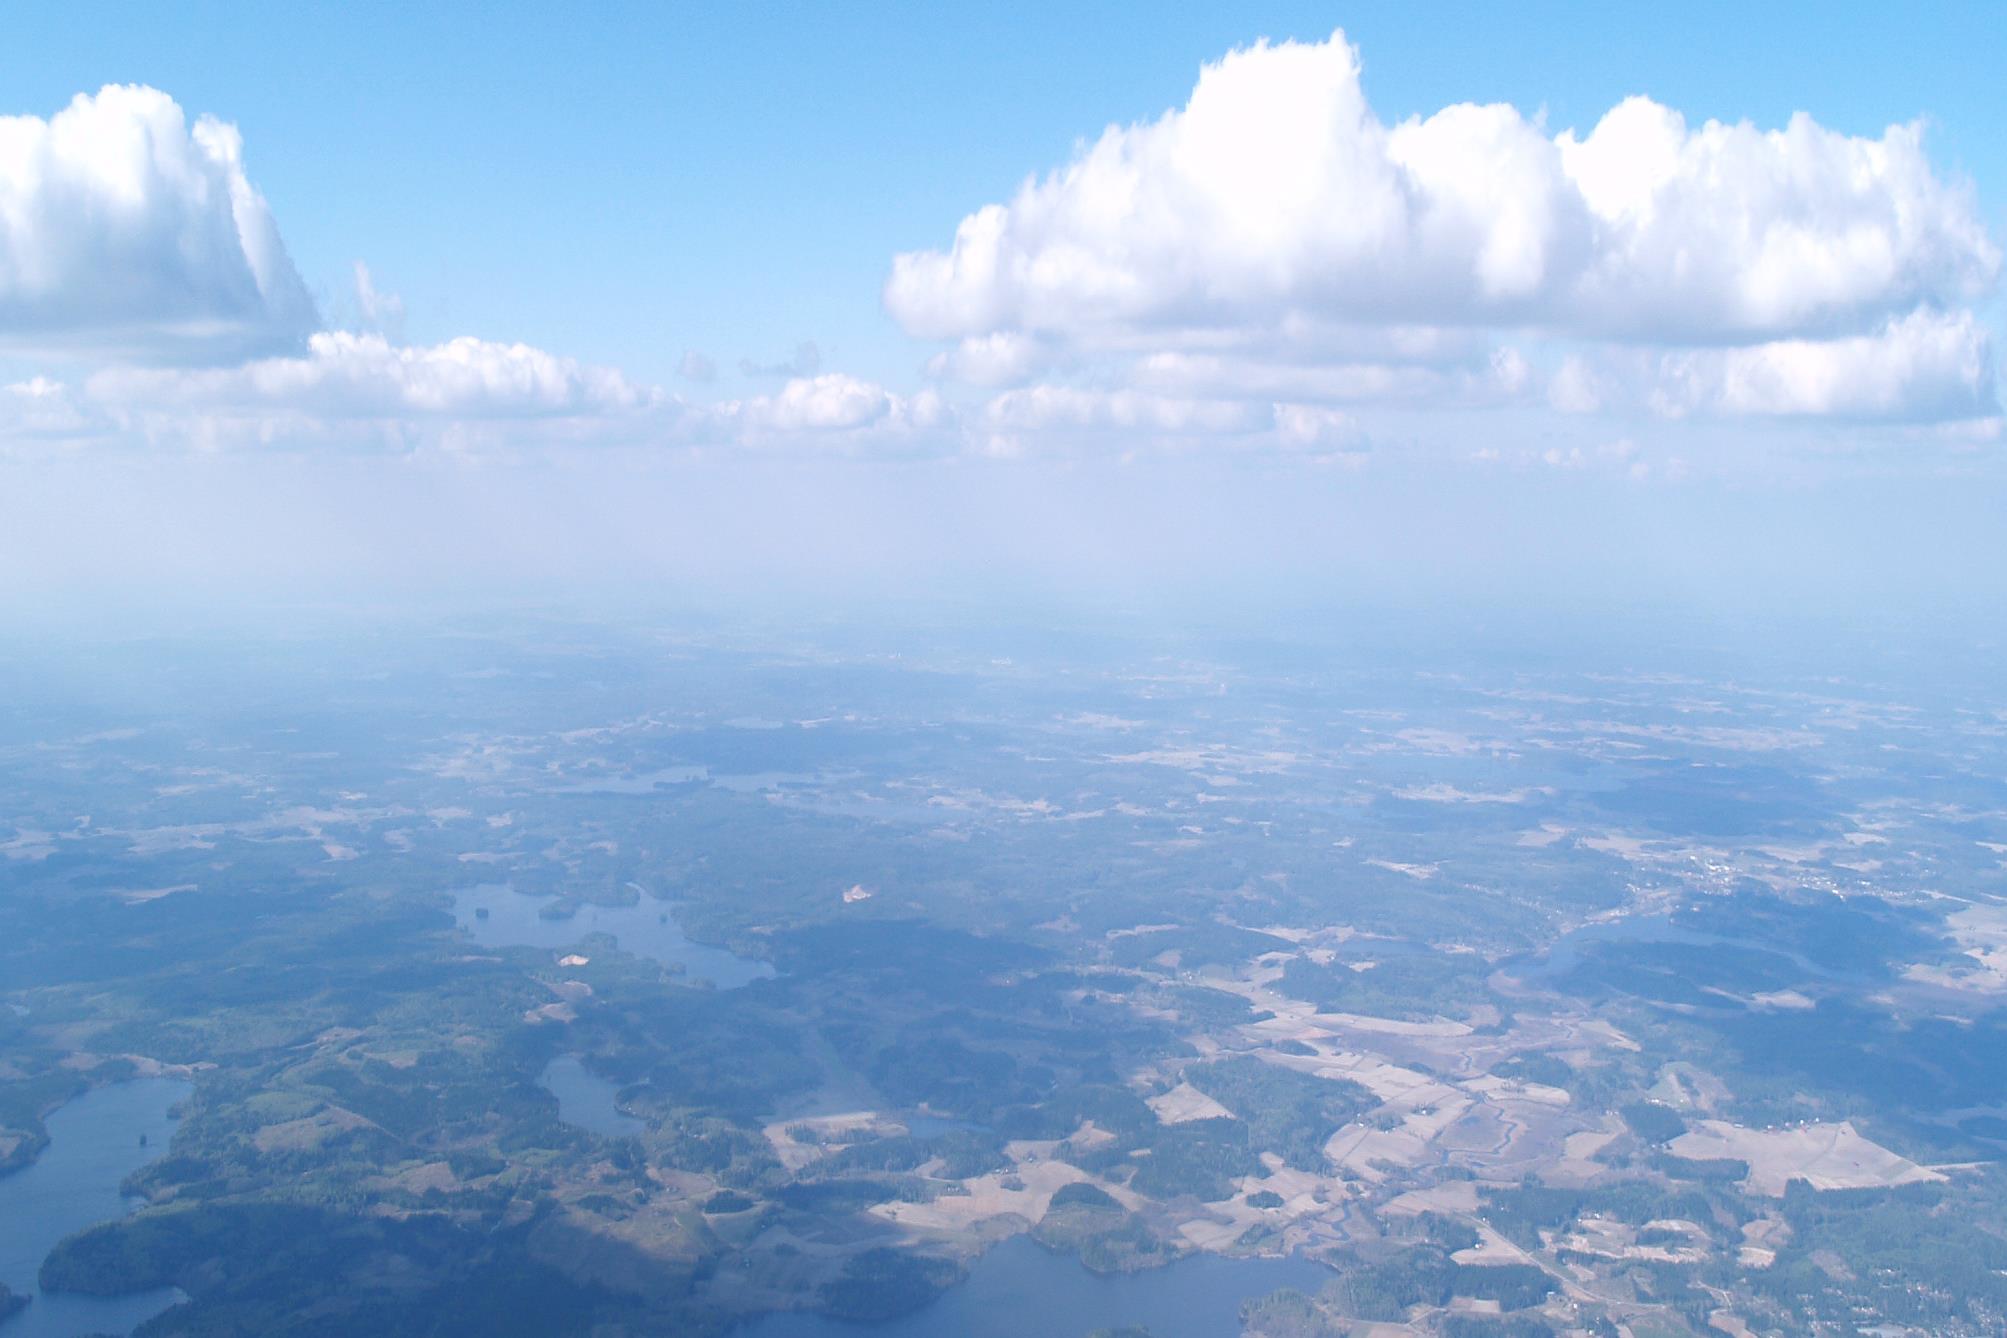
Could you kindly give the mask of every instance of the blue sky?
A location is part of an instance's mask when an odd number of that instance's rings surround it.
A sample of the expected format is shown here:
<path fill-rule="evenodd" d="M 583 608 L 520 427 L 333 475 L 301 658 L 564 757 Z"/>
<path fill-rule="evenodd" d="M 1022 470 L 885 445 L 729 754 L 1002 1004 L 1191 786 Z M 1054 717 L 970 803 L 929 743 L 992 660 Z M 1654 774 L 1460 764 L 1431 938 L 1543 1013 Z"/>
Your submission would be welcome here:
<path fill-rule="evenodd" d="M 777 362 L 807 339 L 876 378 L 911 383 L 926 354 L 881 313 L 877 297 L 892 252 L 939 243 L 961 215 L 1062 161 L 1075 141 L 1109 124 L 1151 118 L 1185 99 L 1200 64 L 1259 37 L 1321 40 L 1341 25 L 1362 50 L 1368 94 L 1390 121 L 1460 101 L 1503 101 L 1585 129 L 1625 95 L 1644 92 L 1688 114 L 1777 125 L 1798 109 L 1852 133 L 1928 116 L 1934 159 L 1976 181 L 1997 231 L 2007 204 L 2007 154 L 1998 71 L 1977 53 L 2007 51 L 2007 8 L 1985 4 L 1916 7 L 1723 5 L 1608 7 L 1588 5 L 929 6 L 260 6 L 236 4 L 102 9 L 76 5 L 15 7 L 5 112 L 49 115 L 75 94 L 112 82 L 149 83 L 244 130 L 251 168 L 310 284 L 339 299 L 359 258 L 407 300 L 413 337 L 520 339 L 667 379 L 685 347 L 707 350 L 729 369 L 741 357 Z"/>
<path fill-rule="evenodd" d="M 575 501 L 544 547 L 590 549 L 637 488 L 716 523 L 779 524 L 776 495 L 844 495 L 882 530 L 966 492 L 973 461 L 1018 460 L 1018 473 L 980 487 L 1069 519 L 1053 550 L 1086 560 L 1085 529 L 1148 533 L 1123 498 L 1221 496 L 1220 478 L 1285 512 L 1310 494 L 1416 521 L 1441 498 L 1503 525 L 1489 498 L 1523 496 L 1512 525 L 1584 517 L 1607 488 L 1667 539 L 1653 569 L 1684 586 L 1677 546 L 1727 493 L 1771 497 L 1779 533 L 1825 506 L 1840 525 L 1929 533 L 1999 490 L 1999 243 L 2007 234 L 2007 164 L 1995 54 L 2007 49 L 2007 10 L 1980 4 L 1897 10 L 1743 4 L 1640 8 L 1546 5 L 496 7 L 30 6 L 11 10 L 0 114 L 51 121 L 76 95 L 133 83 L 171 101 L 111 107 L 48 153 L 164 116 L 234 126 L 242 151 L 203 185 L 163 158 L 148 186 L 158 235 L 79 229 L 42 168 L 12 185 L 26 229 L 11 242 L 58 277 L 10 307 L 0 263 L 0 471 L 17 471 L 8 501 L 44 535 L 171 525 L 145 499 L 174 497 L 182 517 L 292 506 L 319 487 L 397 513 L 428 494 L 431 522 L 470 550 L 522 521 L 477 517 L 476 492 L 518 517 L 562 479 Z M 1384 195 L 1311 122 L 1349 105 L 1348 42 L 1370 138 L 1462 103 L 1509 103 L 1513 115 L 1387 150 L 1411 182 Z M 1676 114 L 1689 165 L 1660 185 L 1657 232 L 1607 201 L 1614 172 Z M 1625 143 L 1548 191 L 1561 131 L 1586 140 L 1612 108 L 1640 93 L 1654 102 Z M 208 571 L 272 543 L 221 517 L 158 539 Z M 990 205 L 1004 218 L 1008 292 L 949 254 L 959 224 Z M 234 178 L 256 194 L 285 258 L 260 269 L 260 242 L 201 212 Z M 865 546 L 831 523 L 823 547 L 911 569 L 941 537 L 919 526 Z M 1210 133 L 1248 144 L 1252 172 L 1322 182 L 1304 199 L 1225 158 L 1187 162 Z M 1213 99 L 1209 132 L 1188 107 L 1203 65 L 1251 72 Z M 1979 570 L 1996 555 L 1982 519 L 1966 520 L 1944 562 Z M 1257 39 L 1299 43 L 1297 100 L 1261 101 L 1284 69 Z M 1855 190 L 1894 125 L 1923 135 Z M 1365 541 L 1330 560 L 1363 577 L 1390 557 Z M 1110 126 L 1125 127 L 1104 171 L 1079 156 Z M 118 580 L 102 553 L 45 572 Z M 1347 221 L 1392 206 L 1408 221 L 1369 235 Z M 201 257 L 241 244 L 253 270 L 222 272 Z M 1755 137 L 1708 148 L 1701 128 L 1716 118 Z M 1078 168 L 1073 186 L 1021 197 L 1023 182 Z M 1799 111 L 1812 119 L 1800 141 L 1761 149 Z M 889 288 L 899 254 L 939 259 Z M 1780 562 L 1748 531 L 1727 540 Z M 1138 180 L 1123 220 L 1102 216 Z M 1920 498 L 1878 515 L 1875 497 Z"/>

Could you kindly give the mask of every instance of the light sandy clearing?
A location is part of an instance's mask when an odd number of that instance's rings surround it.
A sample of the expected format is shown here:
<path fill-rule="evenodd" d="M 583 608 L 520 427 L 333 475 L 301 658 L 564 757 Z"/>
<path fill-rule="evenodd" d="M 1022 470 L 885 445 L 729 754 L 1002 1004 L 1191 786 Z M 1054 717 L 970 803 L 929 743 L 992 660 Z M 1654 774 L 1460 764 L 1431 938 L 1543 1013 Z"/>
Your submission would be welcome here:
<path fill-rule="evenodd" d="M 329 1106 L 311 1116 L 267 1125 L 259 1129 L 253 1137 L 253 1143 L 262 1152 L 312 1150 L 337 1134 L 353 1130 L 376 1127 L 371 1121 L 354 1112 L 338 1106 Z"/>
<path fill-rule="evenodd" d="M 1475 1213 L 1479 1206 L 1478 1185 L 1472 1181 L 1451 1181 L 1404 1193 L 1389 1201 L 1382 1212 L 1399 1216 L 1415 1216 L 1427 1212 L 1455 1214 Z"/>
<path fill-rule="evenodd" d="M 1991 994 L 2007 992 L 2007 907 L 1987 905 L 1970 907 L 1947 916 L 1945 926 L 1974 965 L 1950 968 L 1922 965 L 1911 966 L 1905 973 L 1908 978 L 1943 987 Z"/>
<path fill-rule="evenodd" d="M 1333 1029 L 1406 1036 L 1445 1038 L 1468 1036 L 1474 1029 L 1465 1023 L 1445 1018 L 1439 1018 L 1427 1021 L 1415 1021 L 1345 1013 L 1318 1013 L 1313 1016 L 1316 1023 Z"/>
<path fill-rule="evenodd" d="M 1943 1175 L 1908 1160 L 1866 1138 L 1849 1122 L 1804 1125 L 1786 1129 L 1756 1130 L 1717 1120 L 1706 1120 L 1674 1139 L 1670 1146 L 1675 1155 L 1696 1160 L 1742 1159 L 1751 1167 L 1744 1185 L 1750 1192 L 1781 1198 L 1790 1179 L 1803 1179 L 1819 1190 L 1876 1187 L 1946 1179 Z"/>
<path fill-rule="evenodd" d="M 905 1130 L 883 1119 L 873 1110 L 859 1110 L 772 1122 L 761 1130 L 781 1162 L 790 1171 L 797 1171 L 822 1157 L 833 1146 L 846 1145 L 864 1134 L 884 1136 Z"/>
<path fill-rule="evenodd" d="M 138 905 L 168 897 L 177 893 L 197 890 L 197 883 L 184 883 L 171 886 L 150 889 L 128 890 L 119 894 L 125 905 Z"/>
<path fill-rule="evenodd" d="M 967 1194 L 943 1196 L 927 1203 L 889 1202 L 870 1207 L 869 1214 L 913 1230 L 961 1233 L 990 1218 L 1012 1214 L 1034 1226 L 1046 1216 L 1053 1195 L 1067 1184 L 1093 1180 L 1085 1172 L 1062 1161 L 1047 1160 L 1017 1164 L 1011 1171 L 994 1173 L 961 1182 Z M 1135 1199 L 1128 1191 L 1105 1185 L 1098 1186 L 1121 1200 Z M 1021 1188 L 1005 1188 L 1004 1181 L 1012 1178 Z"/>
<path fill-rule="evenodd" d="M 1233 1113 L 1217 1101 L 1188 1083 L 1182 1083 L 1160 1095 L 1150 1098 L 1146 1102 L 1157 1115 L 1161 1123 L 1169 1125 L 1216 1118 L 1234 1118 Z"/>
<path fill-rule="evenodd" d="M 1480 1237 L 1477 1245 L 1454 1252 L 1451 1257 L 1457 1263 L 1478 1266 L 1520 1263 L 1525 1253 L 1506 1240 L 1487 1224 L 1473 1223 Z"/>
<path fill-rule="evenodd" d="M 1404 875 L 1418 881 L 1426 881 L 1434 877 L 1438 871 L 1438 865 L 1398 862 L 1375 858 L 1364 860 L 1366 864 Z"/>

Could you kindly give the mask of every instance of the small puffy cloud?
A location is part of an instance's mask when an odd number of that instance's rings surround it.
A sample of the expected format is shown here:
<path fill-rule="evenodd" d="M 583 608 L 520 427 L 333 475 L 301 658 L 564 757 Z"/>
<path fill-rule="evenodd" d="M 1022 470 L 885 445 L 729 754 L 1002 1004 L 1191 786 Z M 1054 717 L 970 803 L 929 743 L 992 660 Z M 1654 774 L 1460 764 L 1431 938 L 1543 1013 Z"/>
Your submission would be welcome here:
<path fill-rule="evenodd" d="M 1863 335 L 1827 340 L 1792 339 L 1736 348 L 1688 351 L 1665 356 L 1652 403 L 1671 417 L 1694 413 L 1929 421 L 1983 419 L 1999 414 L 1992 347 L 1986 331 L 1971 314 L 1919 310 Z"/>
<path fill-rule="evenodd" d="M 877 384 L 842 372 L 793 378 L 774 394 L 714 405 L 709 412 L 712 438 L 762 448 L 786 447 L 861 452 L 876 449 L 892 455 L 939 449 L 946 444 L 952 417 L 940 396 L 929 390 L 910 396 L 897 395 Z"/>
<path fill-rule="evenodd" d="M 315 307 L 289 258 L 269 209 L 245 173 L 241 137 L 234 126 L 205 116 L 191 123 L 172 98 L 152 88 L 116 85 L 78 97 L 48 120 L 33 116 L 0 117 L 0 341 L 44 351 L 56 348 L 143 359 L 186 360 L 236 356 L 297 345 L 319 323 Z"/>
<path fill-rule="evenodd" d="M 890 311 L 914 334 L 960 340 L 1008 331 L 1110 337 L 1140 330 L 1268 328 L 1299 314 L 1339 321 L 1538 328 L 1581 336 L 1713 341 L 1825 332 L 1931 301 L 1963 301 L 1992 284 L 2001 262 L 1968 189 L 1937 177 L 1916 126 L 1895 126 L 1874 140 L 1831 132 L 1801 114 L 1780 131 L 1711 122 L 1692 129 L 1677 112 L 1642 98 L 1627 99 L 1586 135 L 1552 135 L 1512 107 L 1461 105 L 1389 126 L 1374 115 L 1360 87 L 1358 54 L 1339 34 L 1323 44 L 1256 44 L 1205 67 L 1187 105 L 1150 123 L 1111 128 L 1064 167 L 962 220 L 950 249 L 897 256 L 884 294 Z"/>
<path fill-rule="evenodd" d="M 783 432 L 855 429 L 879 422 L 892 413 L 895 398 L 881 386 L 840 372 L 792 379 L 776 395 L 757 397 L 738 406 L 738 418 L 753 428 Z"/>
<path fill-rule="evenodd" d="M 684 379 L 698 384 L 707 384 L 715 380 L 718 368 L 715 361 L 701 352 L 694 350 L 685 350 L 678 364 L 678 375 Z"/>

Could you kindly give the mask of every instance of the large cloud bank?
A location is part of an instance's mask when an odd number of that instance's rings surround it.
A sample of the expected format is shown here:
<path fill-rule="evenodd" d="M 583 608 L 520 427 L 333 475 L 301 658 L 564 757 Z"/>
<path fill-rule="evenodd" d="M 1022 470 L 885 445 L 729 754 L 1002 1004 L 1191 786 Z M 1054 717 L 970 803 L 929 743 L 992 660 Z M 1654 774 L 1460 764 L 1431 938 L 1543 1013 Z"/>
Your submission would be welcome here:
<path fill-rule="evenodd" d="M 1464 336 L 1700 351 L 1666 369 L 1674 383 L 1642 392 L 1651 403 L 1677 412 L 1864 413 L 1879 417 L 1965 415 L 1993 408 L 1991 354 L 1982 331 L 1958 310 L 1992 289 L 2002 262 L 1968 187 L 1934 171 L 1918 125 L 1893 126 L 1874 139 L 1837 133 L 1800 114 L 1780 129 L 1686 121 L 1678 112 L 1637 96 L 1611 109 L 1587 135 L 1548 129 L 1510 106 L 1460 105 L 1390 125 L 1376 117 L 1361 89 L 1359 55 L 1340 34 L 1321 44 L 1255 44 L 1204 68 L 1187 104 L 1149 123 L 1110 128 L 1066 165 L 963 219 L 949 248 L 897 256 L 885 289 L 886 307 L 914 335 L 960 342 L 935 361 L 936 373 L 978 384 L 1001 384 L 1090 353 L 1130 373 L 1137 360 L 1192 353 L 1252 384 L 1360 367 L 1354 386 L 1400 380 L 1388 368 L 1443 360 Z M 1864 389 L 1844 384 L 1880 341 L 1898 346 L 1897 364 Z M 1566 383 L 1556 397 L 1588 403 Z"/>
<path fill-rule="evenodd" d="M 1695 130 L 1676 111 L 1633 97 L 1609 112 L 1587 136 L 1551 135 L 1511 106 L 1460 105 L 1388 127 L 1366 105 L 1356 51 L 1337 37 L 1321 45 L 1255 45 L 1205 68 L 1187 106 L 1149 124 L 1109 129 L 1069 165 L 963 220 L 951 249 L 898 256 L 886 291 L 889 308 L 913 332 L 939 337 L 1102 327 L 1235 326 L 1298 315 L 1345 321 L 1531 326 L 1583 335 L 1735 341 L 1847 326 L 1923 302 L 1964 301 L 1990 285 L 2001 263 L 1968 191 L 1938 178 L 1924 153 L 1918 126 L 1896 126 L 1872 141 L 1824 130 L 1802 113 L 1777 132 L 1711 122 Z"/>
<path fill-rule="evenodd" d="M 241 137 L 234 127 L 205 116 L 191 124 L 173 98 L 148 87 L 108 86 L 95 95 L 80 95 L 48 120 L 32 116 L 0 117 L 0 341 L 41 347 L 73 345 L 136 356 L 201 357 L 275 349 L 298 342 L 319 324 L 315 308 L 283 245 L 269 208 L 245 175 Z"/>

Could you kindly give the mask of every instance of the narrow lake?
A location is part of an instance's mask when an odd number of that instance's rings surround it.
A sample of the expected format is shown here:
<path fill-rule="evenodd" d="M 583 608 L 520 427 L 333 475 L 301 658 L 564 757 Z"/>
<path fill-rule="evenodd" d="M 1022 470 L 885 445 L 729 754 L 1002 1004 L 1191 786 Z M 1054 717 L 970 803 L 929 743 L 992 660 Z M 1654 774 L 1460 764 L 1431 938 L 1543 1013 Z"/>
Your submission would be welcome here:
<path fill-rule="evenodd" d="M 135 1206 L 119 1192 L 124 1177 L 165 1153 L 176 1122 L 169 1112 L 192 1089 L 187 1082 L 171 1079 L 141 1079 L 91 1090 L 60 1107 L 46 1122 L 52 1140 L 39 1157 L 22 1171 L 0 1178 L 0 1279 L 16 1293 L 32 1297 L 31 1305 L 0 1327 L 0 1338 L 81 1338 L 84 1334 L 129 1333 L 135 1326 L 184 1298 L 172 1288 L 109 1298 L 40 1293 L 35 1281 L 43 1258 L 59 1240 L 83 1228 L 123 1216 Z"/>
<path fill-rule="evenodd" d="M 1143 1273 L 1107 1276 L 1091 1273 L 1070 1256 L 1049 1251 L 1022 1235 L 996 1245 L 975 1264 L 968 1279 L 919 1311 L 899 1319 L 877 1323 L 857 1323 L 798 1313 L 769 1315 L 744 1329 L 745 1338 L 1020 1338 L 1080 1338 L 1098 1328 L 1131 1325 L 1147 1327 L 1153 1338 L 1238 1338 L 1240 1304 L 1287 1286 L 1313 1293 L 1332 1276 L 1327 1268 L 1305 1259 L 1234 1259 L 1195 1253 L 1165 1267 Z"/>
<path fill-rule="evenodd" d="M 545 918 L 540 912 L 555 899 L 518 893 L 505 884 L 482 884 L 454 892 L 454 915 L 457 925 L 484 947 L 535 947 L 554 950 L 573 947 L 589 934 L 609 934 L 623 951 L 684 969 L 689 979 L 707 981 L 721 989 L 735 988 L 775 975 L 773 965 L 687 939 L 677 922 L 671 905 L 643 894 L 633 906 L 618 907 L 581 903 L 574 914 L 560 919 Z"/>
<path fill-rule="evenodd" d="M 1582 925 L 1559 938 L 1543 953 L 1526 955 L 1503 963 L 1506 973 L 1526 984 L 1565 979 L 1583 964 L 1583 948 L 1600 943 L 1663 943 L 1694 947 L 1727 947 L 1766 953 L 1791 964 L 1809 980 L 1824 980 L 1863 986 L 1875 985 L 1875 978 L 1859 972 L 1838 970 L 1822 966 L 1789 945 L 1738 935 L 1728 935 L 1692 929 L 1679 924 L 1671 913 L 1632 916 Z"/>

